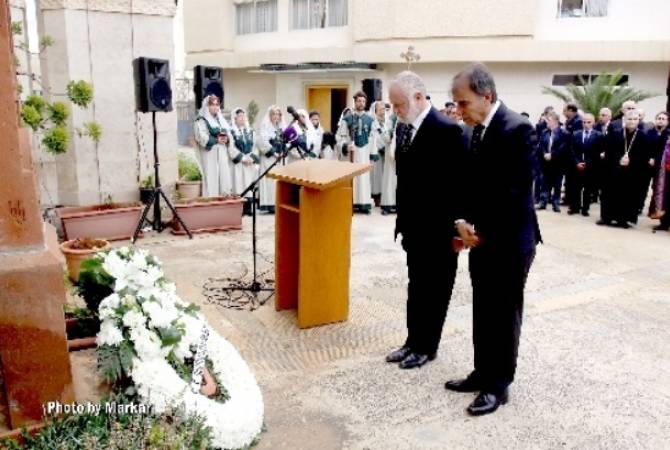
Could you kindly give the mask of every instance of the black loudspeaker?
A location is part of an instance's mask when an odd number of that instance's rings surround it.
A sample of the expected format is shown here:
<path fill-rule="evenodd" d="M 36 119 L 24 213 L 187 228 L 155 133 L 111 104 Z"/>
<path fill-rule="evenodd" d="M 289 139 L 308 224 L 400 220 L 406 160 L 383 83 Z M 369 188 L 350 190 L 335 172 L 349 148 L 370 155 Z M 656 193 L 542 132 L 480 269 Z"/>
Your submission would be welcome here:
<path fill-rule="evenodd" d="M 223 73 L 223 69 L 220 67 L 206 66 L 199 65 L 194 67 L 194 89 L 196 105 L 196 109 L 200 108 L 205 97 L 210 94 L 215 95 L 219 98 L 222 110 L 224 105 Z"/>
<path fill-rule="evenodd" d="M 139 57 L 134 60 L 135 81 L 137 106 L 138 111 L 143 112 L 168 111 L 172 111 L 172 90 L 170 84 L 170 73 L 168 60 L 144 57 Z"/>
<path fill-rule="evenodd" d="M 362 79 L 362 91 L 366 94 L 367 98 L 366 106 L 366 110 L 368 110 L 372 102 L 382 100 L 382 81 L 379 79 Z"/>

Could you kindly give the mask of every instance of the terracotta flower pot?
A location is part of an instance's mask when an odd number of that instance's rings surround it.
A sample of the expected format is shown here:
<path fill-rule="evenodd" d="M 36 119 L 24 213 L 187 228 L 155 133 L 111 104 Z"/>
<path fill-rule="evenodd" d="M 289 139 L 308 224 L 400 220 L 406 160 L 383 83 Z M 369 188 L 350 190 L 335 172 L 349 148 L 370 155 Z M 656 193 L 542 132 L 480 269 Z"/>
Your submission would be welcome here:
<path fill-rule="evenodd" d="M 58 209 L 58 214 L 61 220 L 64 235 L 66 240 L 88 237 L 109 240 L 129 239 L 133 234 L 142 214 L 142 206 L 132 203 L 130 204 L 98 205 L 79 207 L 66 207 Z"/>
<path fill-rule="evenodd" d="M 180 199 L 186 201 L 195 199 L 201 196 L 201 181 L 195 181 L 191 182 L 185 181 L 180 181 L 176 183 L 176 188 L 179 194 Z"/>
<path fill-rule="evenodd" d="M 106 250 L 110 248 L 110 245 L 108 241 L 101 239 L 92 240 L 97 244 L 94 248 L 82 249 L 72 248 L 78 240 L 76 239 L 63 242 L 60 246 L 60 248 L 65 257 L 69 276 L 73 282 L 77 282 L 82 262 L 96 254 L 97 252 Z"/>
<path fill-rule="evenodd" d="M 192 233 L 212 232 L 230 230 L 238 230 L 242 228 L 242 212 L 244 199 L 239 198 L 214 197 L 210 198 L 202 199 L 187 203 L 176 204 L 175 206 L 179 215 Z M 185 234 L 186 232 L 175 218 L 172 222 L 173 234 Z"/>

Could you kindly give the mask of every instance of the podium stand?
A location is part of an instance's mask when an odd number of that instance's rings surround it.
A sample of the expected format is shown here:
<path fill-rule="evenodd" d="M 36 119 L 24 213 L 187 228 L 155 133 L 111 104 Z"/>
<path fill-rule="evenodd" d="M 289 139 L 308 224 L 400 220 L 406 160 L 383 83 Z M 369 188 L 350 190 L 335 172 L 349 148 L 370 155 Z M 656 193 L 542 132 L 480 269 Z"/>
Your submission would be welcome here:
<path fill-rule="evenodd" d="M 277 180 L 275 217 L 276 223 L 275 266 L 275 308 L 280 310 L 297 308 L 298 324 L 300 329 L 347 320 L 349 306 L 350 240 L 353 200 L 353 178 L 370 170 L 372 165 L 326 160 L 302 160 L 269 172 L 268 176 Z"/>

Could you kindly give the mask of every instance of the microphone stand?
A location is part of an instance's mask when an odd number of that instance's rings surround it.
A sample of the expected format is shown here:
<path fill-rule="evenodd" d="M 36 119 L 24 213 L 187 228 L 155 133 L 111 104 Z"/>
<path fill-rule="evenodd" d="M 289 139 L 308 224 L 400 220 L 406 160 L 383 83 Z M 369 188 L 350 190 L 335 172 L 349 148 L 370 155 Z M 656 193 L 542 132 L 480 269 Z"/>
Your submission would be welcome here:
<path fill-rule="evenodd" d="M 258 193 L 258 186 L 260 182 L 267 174 L 271 170 L 282 161 L 282 164 L 288 154 L 289 148 L 286 148 L 276 159 L 270 166 L 266 169 L 246 188 L 239 195 L 243 198 L 248 192 L 252 191 L 252 254 L 253 276 L 251 283 L 245 283 L 240 280 L 230 280 L 227 284 L 216 289 L 222 291 L 229 300 L 231 298 L 230 293 L 237 291 L 247 292 L 251 293 L 252 306 L 251 310 L 256 309 L 266 303 L 273 294 L 260 301 L 257 298 L 257 293 L 265 291 L 274 293 L 274 287 L 264 287 L 257 279 L 258 274 L 257 267 L 257 214 L 256 201 Z M 212 289 L 209 285 L 215 279 L 210 279 L 205 283 L 204 290 Z M 265 282 L 274 283 L 274 280 L 269 279 Z M 283 145 L 287 144 L 282 139 Z"/>

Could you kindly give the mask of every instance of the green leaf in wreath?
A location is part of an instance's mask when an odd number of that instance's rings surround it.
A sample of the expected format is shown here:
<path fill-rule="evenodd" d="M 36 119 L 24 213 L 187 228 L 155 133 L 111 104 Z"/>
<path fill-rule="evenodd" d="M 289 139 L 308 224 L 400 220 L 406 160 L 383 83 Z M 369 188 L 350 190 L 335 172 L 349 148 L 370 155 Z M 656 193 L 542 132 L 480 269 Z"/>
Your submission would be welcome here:
<path fill-rule="evenodd" d="M 168 328 L 158 328 L 159 335 L 161 339 L 162 347 L 171 346 L 176 344 L 182 339 L 182 334 L 180 330 L 174 327 Z"/>

